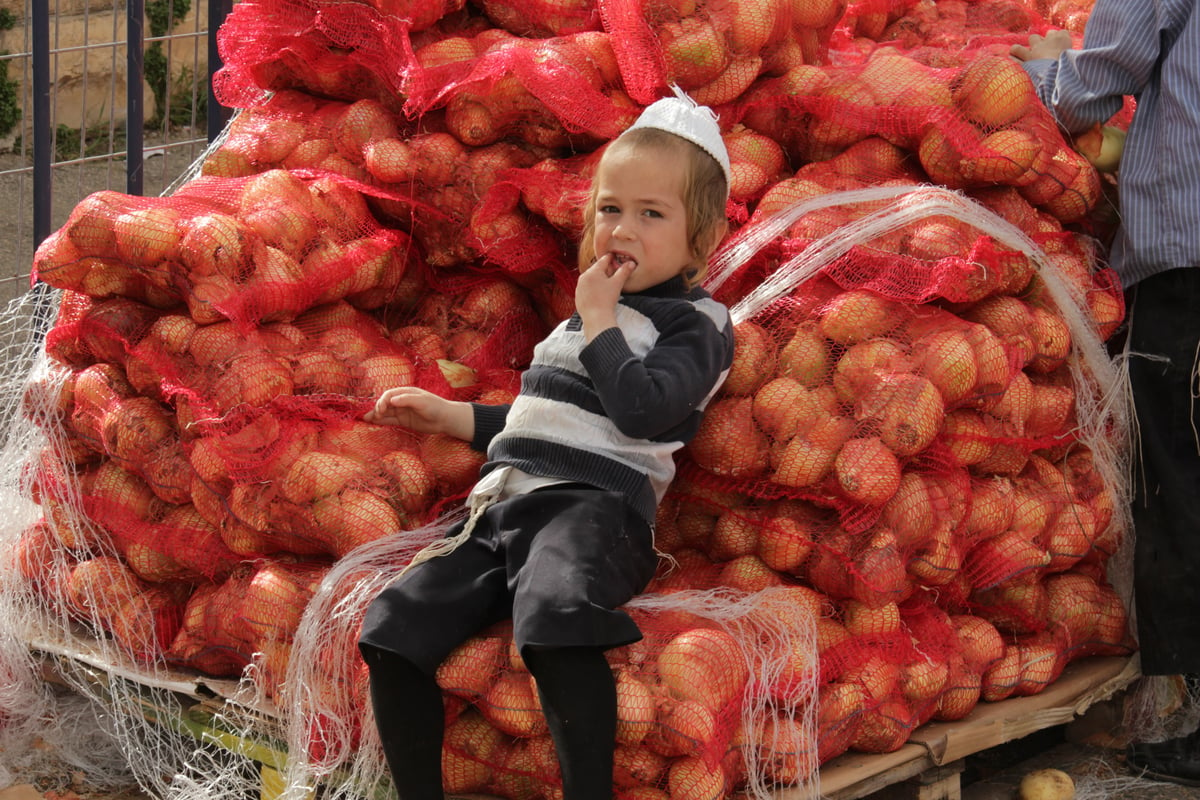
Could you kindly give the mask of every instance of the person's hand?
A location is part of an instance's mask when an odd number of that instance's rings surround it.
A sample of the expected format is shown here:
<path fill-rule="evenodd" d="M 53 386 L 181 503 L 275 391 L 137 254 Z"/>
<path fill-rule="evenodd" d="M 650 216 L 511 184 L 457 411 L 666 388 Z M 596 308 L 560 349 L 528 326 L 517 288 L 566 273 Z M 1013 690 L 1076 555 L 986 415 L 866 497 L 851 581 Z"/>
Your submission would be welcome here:
<path fill-rule="evenodd" d="M 1021 62 L 1040 59 L 1048 59 L 1055 60 L 1064 52 L 1073 48 L 1073 41 L 1070 33 L 1065 30 L 1051 30 L 1044 36 L 1036 34 L 1031 36 L 1027 45 L 1011 45 L 1009 55 Z"/>
<path fill-rule="evenodd" d="M 376 401 L 375 406 L 364 415 L 363 420 L 383 425 L 400 426 L 419 433 L 452 433 L 452 423 L 456 416 L 455 407 L 460 404 L 417 387 L 401 386 L 384 391 Z"/>
<path fill-rule="evenodd" d="M 579 276 L 575 292 L 576 309 L 584 324 L 585 334 L 589 341 L 599 332 L 616 324 L 616 307 L 625 283 L 636 268 L 636 262 L 614 263 L 613 256 L 607 253 L 599 258 Z"/>

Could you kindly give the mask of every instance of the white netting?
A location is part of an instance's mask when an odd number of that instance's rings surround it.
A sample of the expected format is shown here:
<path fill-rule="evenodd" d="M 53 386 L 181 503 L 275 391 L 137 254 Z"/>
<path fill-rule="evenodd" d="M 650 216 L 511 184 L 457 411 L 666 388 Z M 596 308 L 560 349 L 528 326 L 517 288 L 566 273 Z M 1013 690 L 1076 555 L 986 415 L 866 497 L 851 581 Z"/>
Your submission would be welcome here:
<path fill-rule="evenodd" d="M 1046 252 L 1018 227 L 963 194 L 933 185 L 902 185 L 833 192 L 795 204 L 745 228 L 715 256 L 709 285 L 715 292 L 727 278 L 803 217 L 817 210 L 843 206 L 871 205 L 880 207 L 812 242 L 796 255 L 780 264 L 771 275 L 730 310 L 735 322 L 751 319 L 819 273 L 825 266 L 857 245 L 873 242 L 885 234 L 924 219 L 948 215 L 1030 258 L 1058 312 L 1070 328 L 1072 349 L 1067 361 L 1075 387 L 1089 387 L 1076 393 L 1078 440 L 1092 449 L 1106 486 L 1114 492 L 1120 530 L 1130 530 L 1129 508 L 1133 490 L 1129 462 L 1132 411 L 1123 360 L 1114 360 L 1108 353 L 1079 287 L 1064 278 Z M 1130 597 L 1131 564 L 1119 560 L 1109 576 L 1120 583 L 1125 598 Z M 1131 558 L 1131 547 L 1121 549 L 1121 559 Z"/>

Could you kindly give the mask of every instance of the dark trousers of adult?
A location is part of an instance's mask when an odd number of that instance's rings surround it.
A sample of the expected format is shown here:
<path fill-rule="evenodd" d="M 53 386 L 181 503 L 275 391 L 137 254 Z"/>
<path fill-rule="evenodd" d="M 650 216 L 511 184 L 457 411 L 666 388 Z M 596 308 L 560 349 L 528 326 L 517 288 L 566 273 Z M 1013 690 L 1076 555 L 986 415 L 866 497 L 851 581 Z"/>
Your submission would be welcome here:
<path fill-rule="evenodd" d="M 1140 281 L 1131 293 L 1129 378 L 1135 404 L 1140 446 L 1133 476 L 1137 488 L 1133 511 L 1135 544 L 1134 589 L 1142 674 L 1150 675 L 1200 675 L 1200 516 L 1200 392 L 1195 371 L 1200 352 L 1200 267 L 1171 270 Z"/>
<path fill-rule="evenodd" d="M 550 649 L 527 647 L 522 657 L 537 683 L 539 697 L 562 770 L 563 793 L 566 800 L 611 800 L 616 725 L 616 693 L 614 677 L 601 647 L 574 647 Z M 369 670 L 371 699 L 384 754 L 400 800 L 444 800 L 441 770 L 441 752 L 444 735 L 443 695 L 434 678 L 402 656 L 379 648 L 365 647 L 362 652 Z"/>

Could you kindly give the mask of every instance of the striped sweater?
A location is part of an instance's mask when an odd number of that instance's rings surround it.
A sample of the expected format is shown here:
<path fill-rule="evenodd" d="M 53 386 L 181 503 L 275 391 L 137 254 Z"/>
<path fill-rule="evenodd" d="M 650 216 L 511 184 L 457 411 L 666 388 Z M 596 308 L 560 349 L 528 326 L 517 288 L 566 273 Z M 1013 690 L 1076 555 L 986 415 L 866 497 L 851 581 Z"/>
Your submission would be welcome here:
<path fill-rule="evenodd" d="M 624 494 L 632 506 L 653 525 L 656 509 L 675 473 L 674 454 L 695 436 L 703 411 L 729 372 L 733 353 L 733 329 L 727 308 L 699 288 L 688 290 L 680 277 L 635 294 L 623 295 L 617 307 L 617 326 L 602 332 L 588 345 L 578 313 L 563 322 L 535 348 L 531 364 L 522 377 L 520 393 L 510 406 L 474 405 L 475 435 L 472 446 L 488 454 L 481 476 L 506 464 L 535 476 L 587 484 Z"/>

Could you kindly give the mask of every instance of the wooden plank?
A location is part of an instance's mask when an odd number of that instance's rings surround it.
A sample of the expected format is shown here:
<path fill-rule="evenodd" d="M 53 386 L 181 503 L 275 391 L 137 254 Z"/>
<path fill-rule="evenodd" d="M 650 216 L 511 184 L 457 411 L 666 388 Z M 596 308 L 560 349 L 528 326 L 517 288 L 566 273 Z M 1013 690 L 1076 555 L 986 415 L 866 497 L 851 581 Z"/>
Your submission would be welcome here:
<path fill-rule="evenodd" d="M 114 647 L 100 648 L 94 639 L 57 631 L 53 637 L 43 634 L 32 637 L 26 643 L 30 651 L 68 659 L 151 688 L 163 689 L 186 695 L 199 700 L 206 700 L 216 697 L 227 699 L 239 696 L 237 680 L 213 678 L 194 672 L 170 670 L 160 666 L 147 666 L 119 656 Z M 273 707 L 258 705 L 254 710 L 268 716 L 277 717 L 278 713 Z M 114 662 L 114 656 L 121 659 Z"/>
<path fill-rule="evenodd" d="M 930 769 L 908 782 L 911 787 L 911 800 L 962 800 L 961 774 L 965 766 L 964 762 L 960 760 L 946 765 L 940 765 Z"/>
<path fill-rule="evenodd" d="M 896 783 L 907 780 L 935 766 L 927 748 L 918 744 L 909 743 L 892 753 L 875 754 L 847 753 L 826 763 L 820 770 L 820 796 L 829 800 L 855 800 Z M 779 794 L 780 800 L 788 800 L 785 790 Z"/>
<path fill-rule="evenodd" d="M 944 764 L 994 747 L 1044 729 L 1069 722 L 1096 702 L 1106 699 L 1130 684 L 1139 675 L 1135 660 L 1126 657 L 1087 658 L 1068 665 L 1060 678 L 1039 694 L 1014 698 L 994 703 L 981 703 L 964 719 L 952 722 L 933 722 L 919 728 L 909 741 L 924 746 L 934 764 Z"/>
<path fill-rule="evenodd" d="M 823 765 L 820 772 L 821 797 L 831 800 L 855 800 L 923 775 L 939 775 L 938 767 L 959 763 L 963 758 L 1050 727 L 1069 722 L 1095 703 L 1107 699 L 1133 682 L 1139 674 L 1136 659 L 1125 657 L 1085 658 L 1069 665 L 1057 681 L 1039 694 L 991 703 L 981 703 L 964 719 L 953 722 L 933 722 L 919 728 L 902 748 L 892 753 L 882 754 L 847 753 Z M 943 776 L 934 780 L 926 790 L 899 789 L 895 796 L 913 800 L 951 800 L 960 796 L 959 780 Z M 797 800 L 785 790 L 777 794 L 780 800 Z"/>

